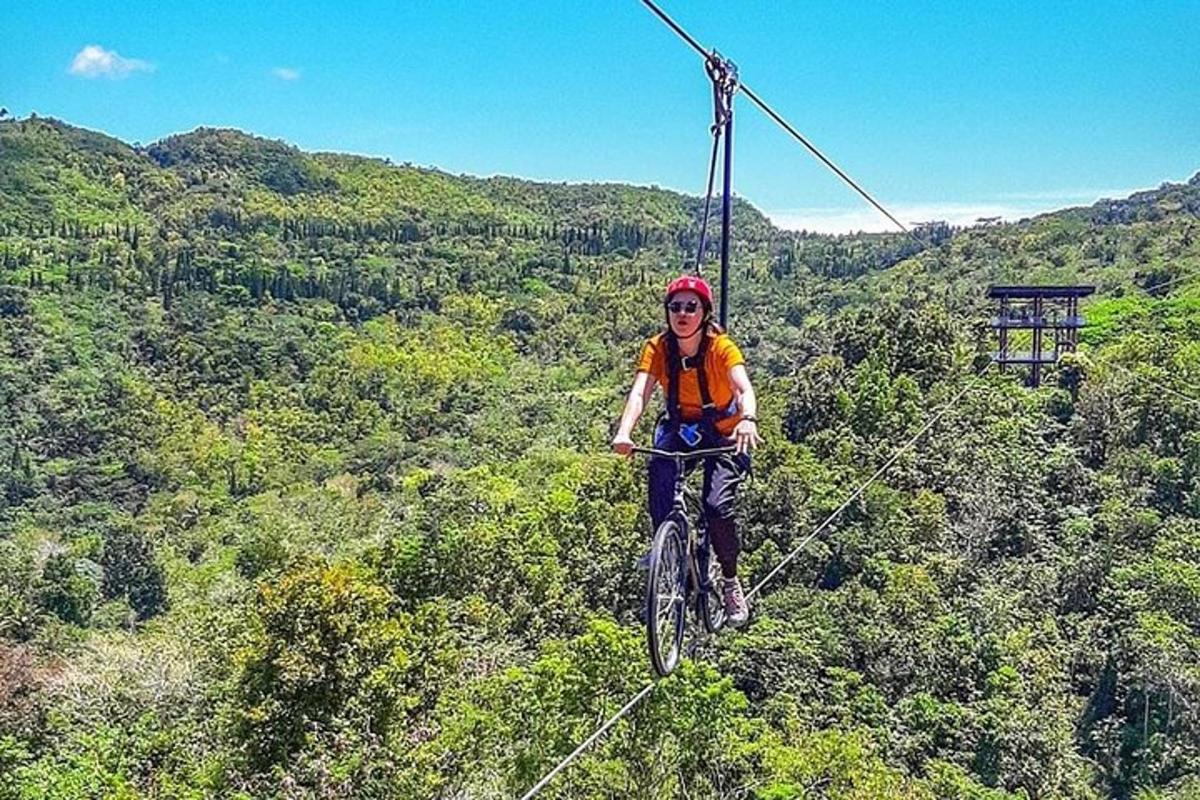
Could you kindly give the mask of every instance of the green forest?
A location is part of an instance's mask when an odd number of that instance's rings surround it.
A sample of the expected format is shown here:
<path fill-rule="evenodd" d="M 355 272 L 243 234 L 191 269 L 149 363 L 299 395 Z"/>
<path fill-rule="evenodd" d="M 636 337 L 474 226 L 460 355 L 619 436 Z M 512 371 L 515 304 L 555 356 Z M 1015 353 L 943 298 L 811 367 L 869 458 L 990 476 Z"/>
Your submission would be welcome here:
<path fill-rule="evenodd" d="M 649 543 L 644 464 L 612 456 L 608 445 L 642 342 L 662 328 L 661 288 L 694 261 L 704 200 L 656 188 L 483 179 L 365 157 L 310 152 L 229 129 L 200 129 L 143 146 L 34 116 L 0 121 L 0 800 L 264 798 L 517 798 L 652 679 L 639 614 L 645 578 L 635 565 Z M 735 200 L 730 331 L 748 358 L 765 439 L 741 499 L 744 581 L 755 584 L 938 412 L 937 422 L 756 596 L 749 626 L 711 639 L 540 794 L 545 798 L 1048 800 L 1200 798 L 1200 173 L 1189 182 L 1012 223 L 837 237 L 779 230 L 747 201 Z M 990 283 L 1094 284 L 1080 347 L 1028 389 L 1021 373 L 991 369 Z"/>

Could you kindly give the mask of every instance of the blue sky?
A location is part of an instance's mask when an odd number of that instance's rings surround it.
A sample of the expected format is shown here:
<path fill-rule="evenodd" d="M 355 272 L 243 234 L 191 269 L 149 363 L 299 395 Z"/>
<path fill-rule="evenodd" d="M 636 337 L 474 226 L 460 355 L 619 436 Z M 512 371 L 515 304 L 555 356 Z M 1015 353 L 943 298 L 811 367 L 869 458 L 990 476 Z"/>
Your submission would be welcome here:
<path fill-rule="evenodd" d="M 231 126 L 313 149 L 366 153 L 464 173 L 573 181 L 625 181 L 700 193 L 705 175 L 711 100 L 700 60 L 636 0 L 346 3 L 82 2 L 0 2 L 0 104 L 19 117 L 33 111 L 142 143 L 203 125 Z M 737 61 L 744 80 L 904 221 L 1002 215 L 1011 218 L 1189 178 L 1200 169 L 1200 2 L 1122 2 L 812 3 L 748 0 L 662 0 L 662 6 L 701 41 Z M 820 230 L 885 229 L 889 225 L 743 99 L 737 102 L 735 190 L 783 225 Z"/>

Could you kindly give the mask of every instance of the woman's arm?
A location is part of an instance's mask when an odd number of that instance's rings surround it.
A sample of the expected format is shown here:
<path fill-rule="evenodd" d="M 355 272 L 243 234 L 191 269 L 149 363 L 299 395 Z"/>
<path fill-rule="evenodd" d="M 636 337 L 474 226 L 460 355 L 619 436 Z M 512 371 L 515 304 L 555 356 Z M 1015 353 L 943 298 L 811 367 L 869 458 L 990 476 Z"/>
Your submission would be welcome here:
<path fill-rule="evenodd" d="M 744 416 L 757 417 L 757 399 L 744 364 L 738 364 L 731 368 L 729 376 L 735 392 L 740 410 Z"/>
<path fill-rule="evenodd" d="M 743 418 L 738 424 L 733 433 L 738 453 L 744 453 L 761 444 L 762 440 L 757 431 L 757 399 L 744 364 L 738 364 L 730 369 L 729 377 L 734 389 Z"/>
<path fill-rule="evenodd" d="M 633 443 L 631 437 L 632 432 L 640 418 L 654 390 L 656 384 L 651 375 L 646 372 L 639 371 L 636 376 L 632 387 L 627 398 L 616 433 L 612 441 L 614 451 L 627 457 L 632 451 Z"/>

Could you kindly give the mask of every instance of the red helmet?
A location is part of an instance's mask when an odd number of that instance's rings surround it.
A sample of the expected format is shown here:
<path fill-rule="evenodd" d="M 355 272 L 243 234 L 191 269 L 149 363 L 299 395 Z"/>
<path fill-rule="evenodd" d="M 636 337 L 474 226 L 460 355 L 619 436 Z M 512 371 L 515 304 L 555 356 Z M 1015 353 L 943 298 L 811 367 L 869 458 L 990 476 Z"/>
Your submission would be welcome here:
<path fill-rule="evenodd" d="M 671 297 L 675 294 L 682 291 L 691 291 L 697 294 L 708 311 L 712 311 L 713 305 L 712 291 L 708 283 L 700 277 L 689 275 L 685 275 L 672 280 L 667 287 L 664 301 L 669 302 Z"/>

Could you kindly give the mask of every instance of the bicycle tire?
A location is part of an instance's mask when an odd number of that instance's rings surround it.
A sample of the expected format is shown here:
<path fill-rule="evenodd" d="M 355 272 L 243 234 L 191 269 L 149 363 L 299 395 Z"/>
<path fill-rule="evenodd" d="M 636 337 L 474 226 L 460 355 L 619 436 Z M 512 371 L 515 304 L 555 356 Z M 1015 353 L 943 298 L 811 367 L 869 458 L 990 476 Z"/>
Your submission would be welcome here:
<path fill-rule="evenodd" d="M 651 548 L 646 591 L 646 622 L 648 647 L 653 668 L 659 676 L 666 677 L 675 669 L 680 660 L 686 619 L 687 569 L 680 525 L 676 520 L 667 520 L 660 525 L 655 534 Z"/>
<path fill-rule="evenodd" d="M 697 602 L 699 615 L 706 631 L 710 634 L 716 634 L 725 626 L 727 619 L 721 589 L 723 582 L 723 574 L 715 555 L 711 551 L 707 554 L 708 570 L 708 590 L 699 593 Z"/>

